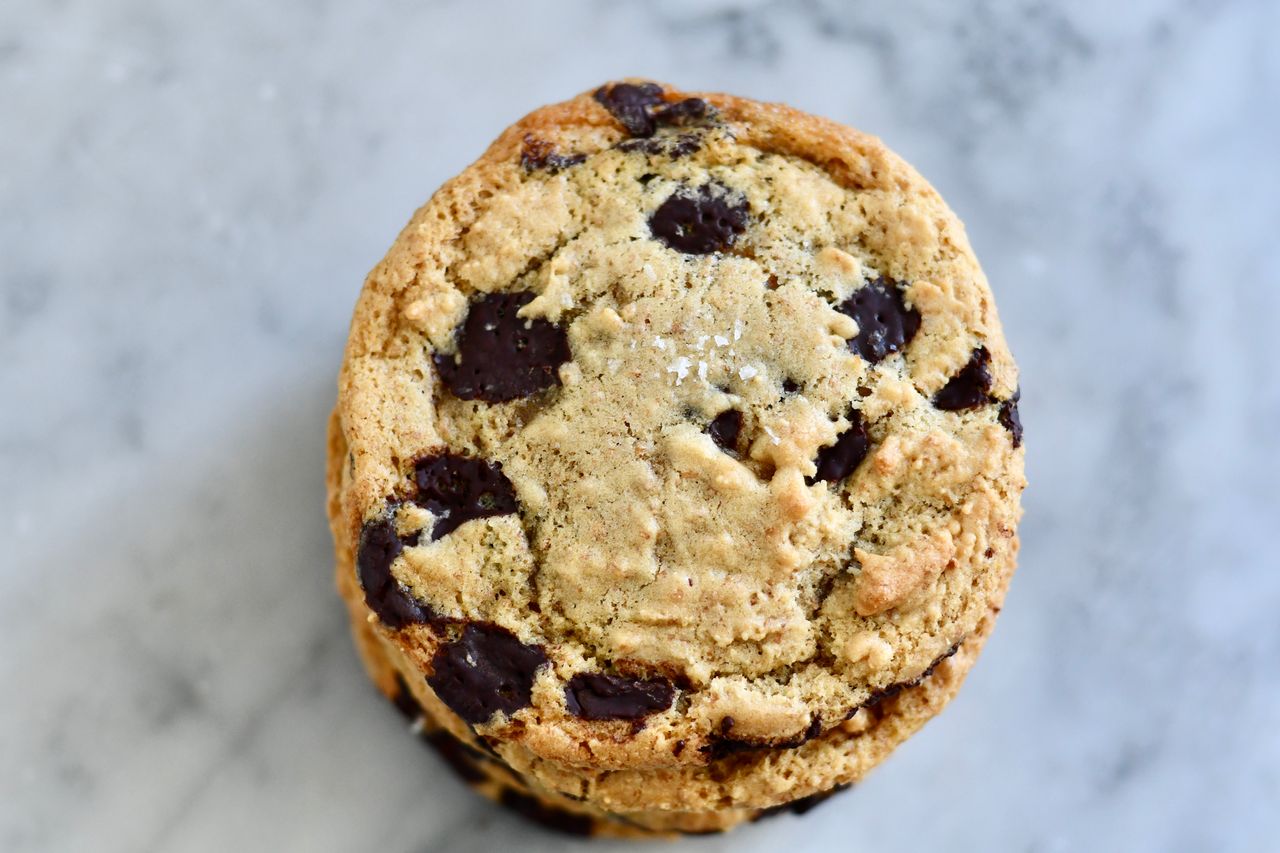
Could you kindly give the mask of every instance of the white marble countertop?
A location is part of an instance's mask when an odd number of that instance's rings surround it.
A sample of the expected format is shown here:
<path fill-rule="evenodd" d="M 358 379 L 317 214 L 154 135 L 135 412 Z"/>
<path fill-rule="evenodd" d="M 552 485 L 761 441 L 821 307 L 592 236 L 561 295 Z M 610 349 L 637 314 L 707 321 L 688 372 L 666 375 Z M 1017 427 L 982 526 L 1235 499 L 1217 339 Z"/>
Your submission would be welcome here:
<path fill-rule="evenodd" d="M 1280 385 L 1275 378 L 1280 152 L 1280 6 L 1274 3 L 915 2 L 900 4 L 690 2 L 592 3 L 148 3 L 141 0 L 8 0 L 0 6 L 0 640 L 0 849 L 7 851 L 551 851 L 566 844 L 474 798 L 413 740 L 360 672 L 332 586 L 322 499 L 323 428 L 350 309 L 361 280 L 414 208 L 519 113 L 630 73 L 789 102 L 878 133 L 928 175 L 967 222 L 1022 366 L 1029 474 L 1022 565 L 995 638 L 956 704 L 856 790 L 817 809 L 674 850 L 1275 851 L 1280 845 L 1280 562 L 1270 538 L 1280 520 Z"/>

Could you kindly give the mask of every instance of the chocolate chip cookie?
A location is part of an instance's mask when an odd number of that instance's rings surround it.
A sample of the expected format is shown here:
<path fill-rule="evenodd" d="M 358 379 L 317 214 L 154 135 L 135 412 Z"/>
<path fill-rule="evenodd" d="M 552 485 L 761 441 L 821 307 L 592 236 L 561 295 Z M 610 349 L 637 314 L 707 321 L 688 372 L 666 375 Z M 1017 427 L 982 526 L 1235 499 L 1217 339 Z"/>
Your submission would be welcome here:
<path fill-rule="evenodd" d="M 594 820 L 657 830 L 724 827 L 857 780 L 949 701 L 988 634 L 1015 565 L 1023 457 L 1017 377 L 985 279 L 957 219 L 923 178 L 871 136 L 781 106 L 633 81 L 613 84 L 526 116 L 419 210 L 366 282 L 353 319 L 330 438 L 329 509 L 343 590 L 372 673 L 389 694 L 387 671 L 409 686 L 435 730 L 493 756 L 536 802 L 570 802 Z"/>

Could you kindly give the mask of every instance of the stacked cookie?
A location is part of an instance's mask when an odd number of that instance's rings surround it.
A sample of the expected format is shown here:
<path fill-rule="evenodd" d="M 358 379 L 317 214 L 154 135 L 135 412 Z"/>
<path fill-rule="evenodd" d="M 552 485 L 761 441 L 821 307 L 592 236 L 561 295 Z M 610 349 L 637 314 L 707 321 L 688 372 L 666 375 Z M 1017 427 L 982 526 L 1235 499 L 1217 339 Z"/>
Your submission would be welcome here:
<path fill-rule="evenodd" d="M 1023 476 L 1017 378 L 985 280 L 955 216 L 917 172 L 870 136 L 781 106 L 626 81 L 538 111 L 517 123 L 419 210 L 367 281 L 356 308 L 330 431 L 328 481 L 340 589 L 350 610 L 359 649 L 375 682 L 476 789 L 530 816 L 579 833 L 713 832 L 787 808 L 800 810 L 859 778 L 950 701 L 990 631 L 1015 564 Z"/>

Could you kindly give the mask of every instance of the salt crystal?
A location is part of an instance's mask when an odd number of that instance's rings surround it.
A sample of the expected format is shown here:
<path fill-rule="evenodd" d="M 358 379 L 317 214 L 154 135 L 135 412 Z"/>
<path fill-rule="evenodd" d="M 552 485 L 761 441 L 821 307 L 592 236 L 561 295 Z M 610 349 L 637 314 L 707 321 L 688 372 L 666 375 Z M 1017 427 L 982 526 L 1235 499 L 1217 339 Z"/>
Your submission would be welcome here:
<path fill-rule="evenodd" d="M 707 374 L 707 362 L 699 360 L 698 365 L 698 378 L 705 381 Z"/>
<path fill-rule="evenodd" d="M 737 372 L 743 381 L 748 381 L 757 375 L 759 371 L 753 366 L 748 365 L 743 367 Z"/>
<path fill-rule="evenodd" d="M 676 385 L 680 385 L 683 379 L 687 377 L 692 362 L 690 358 L 684 356 L 680 356 L 667 368 L 667 372 L 676 374 Z"/>

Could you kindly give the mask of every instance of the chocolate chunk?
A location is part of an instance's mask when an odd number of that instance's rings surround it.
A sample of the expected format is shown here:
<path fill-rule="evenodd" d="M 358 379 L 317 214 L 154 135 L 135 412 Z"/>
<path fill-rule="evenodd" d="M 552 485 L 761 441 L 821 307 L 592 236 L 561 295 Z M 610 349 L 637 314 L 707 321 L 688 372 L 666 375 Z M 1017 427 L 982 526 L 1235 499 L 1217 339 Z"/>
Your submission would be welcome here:
<path fill-rule="evenodd" d="M 802 745 L 816 737 L 822 732 L 822 720 L 820 715 L 815 714 L 811 720 L 810 724 L 806 730 L 802 735 L 796 746 Z"/>
<path fill-rule="evenodd" d="M 509 631 L 496 625 L 481 623 L 468 623 L 458 640 L 442 645 L 433 657 L 433 672 L 426 680 L 443 702 L 468 723 L 479 724 L 487 721 L 498 711 L 508 715 L 530 705 L 532 684 L 537 670 L 549 660 L 540 645 L 524 645 Z"/>
<path fill-rule="evenodd" d="M 830 790 L 799 798 L 787 803 L 763 809 L 752 820 L 756 821 L 788 812 L 798 815 L 803 815 L 831 797 L 851 787 L 848 782 L 834 787 Z"/>
<path fill-rule="evenodd" d="M 521 156 L 521 164 L 526 171 L 544 170 L 554 173 L 560 170 L 584 162 L 587 154 L 564 155 L 556 153 L 554 145 L 531 134 L 526 134 L 523 138 L 523 144 Z"/>
<path fill-rule="evenodd" d="M 752 752 L 771 748 L 771 744 L 730 738 L 714 738 L 708 745 L 703 747 L 701 751 L 711 760 L 719 760 L 729 756 L 745 752 Z"/>
<path fill-rule="evenodd" d="M 785 394 L 793 394 L 800 390 L 800 385 L 793 380 L 787 377 L 782 384 L 782 389 Z"/>
<path fill-rule="evenodd" d="M 696 153 L 701 147 L 701 141 L 698 136 L 691 134 L 681 134 L 677 136 L 668 138 L 663 154 L 673 159 L 678 159 Z"/>
<path fill-rule="evenodd" d="M 701 750 L 713 760 L 744 752 L 751 752 L 770 749 L 775 750 L 785 750 L 798 748 L 822 733 L 822 720 L 820 715 L 814 714 L 806 730 L 796 737 L 787 740 L 773 741 L 759 741 L 727 737 L 734 724 L 734 719 L 730 716 L 723 718 L 720 725 L 720 736 L 713 739 Z"/>
<path fill-rule="evenodd" d="M 544 319 L 523 320 L 516 313 L 535 297 L 529 292 L 485 294 L 472 302 L 467 317 L 456 332 L 457 355 L 435 354 L 433 360 L 443 382 L 455 396 L 465 400 L 478 399 L 492 403 L 508 401 L 533 394 L 559 383 L 557 366 L 572 358 L 564 329 Z"/>
<path fill-rule="evenodd" d="M 849 713 L 849 719 L 864 707 L 874 707 L 896 696 L 903 691 L 912 687 L 918 686 L 919 680 L 912 679 L 907 681 L 894 683 L 873 692 L 868 699 Z"/>
<path fill-rule="evenodd" d="M 362 528 L 357 555 L 358 576 L 369 607 L 389 629 L 399 629 L 411 624 L 427 622 L 433 617 L 428 607 L 415 599 L 410 591 L 393 576 L 390 566 L 403 550 L 404 544 L 397 533 L 392 515 L 388 515 L 368 522 Z"/>
<path fill-rule="evenodd" d="M 394 674 L 397 691 L 392 701 L 397 710 L 410 722 L 415 722 L 423 716 L 423 709 L 414 696 L 402 675 L 398 672 Z"/>
<path fill-rule="evenodd" d="M 640 152 L 651 155 L 664 155 L 672 159 L 677 159 L 693 154 L 701 148 L 701 141 L 698 135 L 690 133 L 683 133 L 678 135 L 668 135 L 646 138 L 631 139 L 618 144 L 617 149 L 627 152 Z"/>
<path fill-rule="evenodd" d="M 742 413 L 734 409 L 729 409 L 714 418 L 708 427 L 707 432 L 718 446 L 727 451 L 736 452 L 738 440 L 742 424 Z"/>
<path fill-rule="evenodd" d="M 816 473 L 805 480 L 810 486 L 819 481 L 838 482 L 853 473 L 869 452 L 870 446 L 870 439 L 859 411 L 851 410 L 847 416 L 850 421 L 850 426 L 838 436 L 835 443 L 820 450 L 815 461 Z"/>
<path fill-rule="evenodd" d="M 500 796 L 501 804 L 527 819 L 551 829 L 571 835 L 588 836 L 592 834 L 592 820 L 587 816 L 569 812 L 544 803 L 533 797 L 511 788 L 504 788 Z"/>
<path fill-rule="evenodd" d="M 706 254 L 726 250 L 745 229 L 748 221 L 749 207 L 745 198 L 718 184 L 710 183 L 695 189 L 681 188 L 665 200 L 650 217 L 650 226 L 652 234 L 673 249 L 690 254 Z"/>
<path fill-rule="evenodd" d="M 667 103 L 653 111 L 653 119 L 658 126 L 685 126 L 699 123 L 710 117 L 714 112 L 713 108 L 703 100 L 699 98 L 687 98 L 675 102 Z"/>
<path fill-rule="evenodd" d="M 891 684 L 872 693 L 870 697 L 860 705 L 855 707 L 846 715 L 846 720 L 851 718 L 863 707 L 874 707 L 908 689 L 919 685 L 932 674 L 942 662 L 956 653 L 963 642 L 959 641 L 954 644 L 946 651 L 932 662 L 920 675 L 912 679 Z"/>
<path fill-rule="evenodd" d="M 980 346 L 973 351 L 969 362 L 933 397 L 933 403 L 937 409 L 952 411 L 974 408 L 986 404 L 993 379 L 989 369 L 990 355 L 985 346 Z"/>
<path fill-rule="evenodd" d="M 671 683 L 665 679 L 636 679 L 597 673 L 579 673 L 571 678 L 565 690 L 566 706 L 571 714 L 587 720 L 636 720 L 670 708 L 676 693 Z"/>
<path fill-rule="evenodd" d="M 882 276 L 866 284 L 837 306 L 837 310 L 855 320 L 859 328 L 858 334 L 849 340 L 849 348 L 871 363 L 877 363 L 892 353 L 904 349 L 918 331 L 921 320 L 919 313 L 906 307 L 901 288 L 896 281 Z"/>
<path fill-rule="evenodd" d="M 618 83 L 603 86 L 594 93 L 594 98 L 612 114 L 633 137 L 651 137 L 659 127 L 683 127 L 704 122 L 716 116 L 714 108 L 700 98 L 688 98 L 670 103 L 665 102 L 662 88 L 655 83 Z"/>
<path fill-rule="evenodd" d="M 654 133 L 656 125 L 649 109 L 663 103 L 663 89 L 655 83 L 632 84 L 628 83 L 617 83 L 603 86 L 594 93 L 594 98 L 620 122 L 632 136 L 648 137 Z"/>
<path fill-rule="evenodd" d="M 500 465 L 469 457 L 446 453 L 418 460 L 415 464 L 415 480 L 419 492 L 413 501 L 438 516 L 429 537 L 434 541 L 451 532 L 467 521 L 518 512 L 518 504 L 511 483 L 501 470 Z"/>
<path fill-rule="evenodd" d="M 443 730 L 425 732 L 422 736 L 424 741 L 434 748 L 437 753 L 462 780 L 473 785 L 487 781 L 488 775 L 480 768 L 480 753 L 467 747 L 464 743 Z"/>
<path fill-rule="evenodd" d="M 1020 419 L 1018 405 L 1020 398 L 1020 388 L 1017 388 L 1010 399 L 1002 403 L 999 410 L 998 420 L 1010 433 L 1012 437 L 1012 442 L 1014 449 L 1022 445 L 1023 429 Z"/>
<path fill-rule="evenodd" d="M 651 138 L 637 138 L 626 140 L 615 146 L 618 150 L 630 153 L 638 152 L 655 155 L 663 153 L 665 148 L 664 140 Z M 646 176 L 650 181 L 653 175 L 640 176 L 641 184 L 647 184 Z"/>

